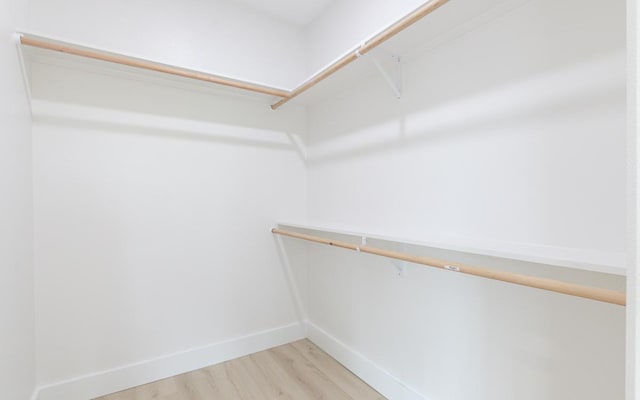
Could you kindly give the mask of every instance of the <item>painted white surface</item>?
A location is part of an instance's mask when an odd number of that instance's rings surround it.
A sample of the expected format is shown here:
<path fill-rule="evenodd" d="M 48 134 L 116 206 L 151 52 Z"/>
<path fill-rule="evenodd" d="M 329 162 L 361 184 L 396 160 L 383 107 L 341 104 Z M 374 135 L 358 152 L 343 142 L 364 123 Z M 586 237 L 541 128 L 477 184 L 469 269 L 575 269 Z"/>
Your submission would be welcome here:
<path fill-rule="evenodd" d="M 301 322 L 240 337 L 206 346 L 177 353 L 105 371 L 98 372 L 67 381 L 40 388 L 38 395 L 38 400 L 83 400 L 92 399 L 100 396 L 180 374 L 186 371 L 192 371 L 222 362 L 237 358 L 302 339 L 306 337 L 306 324 Z"/>
<path fill-rule="evenodd" d="M 307 74 L 311 75 L 347 53 L 351 52 L 368 40 L 424 4 L 425 0 L 415 0 L 387 1 L 343 0 L 332 2 L 309 24 L 305 27 L 306 41 Z M 374 55 L 381 60 L 393 54 L 401 54 L 410 49 L 424 47 L 440 41 L 444 37 L 455 33 L 458 28 L 476 19 L 482 19 L 484 14 L 496 9 L 516 7 L 530 0 L 476 0 L 474 1 L 452 1 L 447 3 L 373 51 L 370 56 Z M 347 80 L 358 80 L 357 76 L 368 69 L 358 68 Z M 367 65 L 371 63 L 366 58 L 356 63 Z M 369 72 L 376 70 L 370 65 Z M 348 69 L 354 69 L 351 65 Z"/>
<path fill-rule="evenodd" d="M 32 0 L 30 6 L 30 18 L 26 30 L 45 36 L 164 63 L 282 88 L 292 88 L 305 77 L 304 49 L 305 41 L 298 25 L 265 15 L 252 7 L 236 2 L 222 0 L 152 1 L 47 0 Z"/>
<path fill-rule="evenodd" d="M 383 81 L 383 77 L 375 66 L 373 59 L 377 60 L 386 70 L 391 70 L 396 56 L 400 56 L 402 65 L 411 65 L 413 55 L 419 55 L 441 46 L 471 31 L 483 26 L 487 23 L 518 8 L 531 0 L 477 0 L 473 1 L 450 1 L 399 34 L 391 38 L 365 56 L 357 60 L 303 94 L 295 98 L 292 102 L 311 105 L 327 101 L 342 93 L 353 90 L 364 85 L 371 80 Z M 327 30 L 327 40 L 323 40 L 324 31 L 320 30 L 316 38 L 308 48 L 309 61 L 314 64 L 309 73 L 315 72 L 346 53 L 352 54 L 363 41 L 389 26 L 381 22 L 379 26 L 369 32 L 363 28 L 360 38 L 347 40 L 349 36 L 341 36 L 336 34 L 334 25 L 330 23 L 323 25 Z M 400 7 L 404 4 L 406 10 L 387 13 L 399 16 L 410 9 L 409 4 L 390 2 L 383 6 L 388 7 L 394 5 Z M 364 14 L 357 22 L 343 18 L 345 23 L 357 24 L 367 21 Z M 393 93 L 391 89 L 387 84 L 387 93 Z M 335 23 L 341 22 L 336 16 Z M 317 24 L 312 24 L 310 30 Z"/>
<path fill-rule="evenodd" d="M 383 260 L 288 242 L 284 253 L 267 231 L 276 221 L 305 220 L 307 204 L 311 223 L 345 226 L 419 240 L 441 236 L 506 241 L 615 254 L 625 251 L 624 170 L 624 9 L 616 3 L 604 8 L 595 1 L 529 1 L 499 19 L 453 41 L 435 46 L 425 56 L 413 55 L 406 68 L 405 97 L 398 103 L 380 79 L 310 107 L 308 123 L 303 109 L 291 104 L 274 114 L 262 102 L 225 97 L 125 76 L 72 70 L 62 66 L 34 66 L 36 258 L 38 381 L 57 399 L 91 386 L 91 375 L 107 385 L 150 380 L 146 363 L 139 376 L 126 366 L 293 323 L 308 316 L 318 330 L 378 368 L 392 375 L 429 399 L 617 399 L 623 397 L 624 309 L 499 283 L 408 268 L 408 279 L 395 279 L 395 268 Z M 281 86 L 297 84 L 303 77 L 417 5 L 410 2 L 376 3 L 371 16 L 364 16 L 355 1 L 335 3 L 301 36 L 299 28 L 230 4 L 109 3 L 35 0 L 28 29 L 169 63 Z M 617 277 L 445 252 L 441 254 L 474 264 L 498 264 L 521 272 L 622 289 L 623 281 Z M 308 125 L 311 133 L 307 150 L 297 143 Z M 305 39 L 309 49 L 305 64 L 299 62 Z M 308 154 L 309 189 L 301 155 Z M 99 371 L 119 371 L 116 378 Z M 461 386 L 458 374 L 470 378 Z"/>
<path fill-rule="evenodd" d="M 378 233 L 357 231 L 341 227 L 332 227 L 285 222 L 280 221 L 279 225 L 286 229 L 290 227 L 318 231 L 324 235 L 345 234 L 363 238 L 371 238 L 399 244 L 405 244 L 484 255 L 547 265 L 625 276 L 626 270 L 625 253 L 608 253 L 589 250 L 505 242 L 492 242 L 484 240 L 478 240 L 474 242 L 466 242 L 455 239 L 444 240 L 427 240 L 423 236 L 423 240 L 418 241 L 410 238 L 394 237 Z"/>
<path fill-rule="evenodd" d="M 323 12 L 306 27 L 307 49 L 306 55 L 307 63 L 307 74 L 310 75 L 316 72 L 347 52 L 353 50 L 367 39 L 379 32 L 422 4 L 423 0 L 404 0 L 391 2 L 380 0 L 371 1 L 361 0 L 343 0 L 333 2 L 326 7 Z"/>
<path fill-rule="evenodd" d="M 346 227 L 412 239 L 451 237 L 534 244 L 618 253 L 625 249 L 625 54 L 624 7 L 612 5 L 603 13 L 597 2 L 570 1 L 559 4 L 537 0 L 426 54 L 405 66 L 405 95 L 399 102 L 379 79 L 309 108 L 310 224 Z M 592 26 L 608 27 L 596 32 Z"/>
<path fill-rule="evenodd" d="M 627 108 L 628 112 L 627 137 L 627 248 L 628 271 L 627 276 L 626 352 L 626 400 L 640 400 L 640 355 L 638 351 L 640 340 L 640 303 L 640 276 L 638 272 L 638 251 L 640 244 L 640 232 L 638 228 L 638 218 L 640 205 L 638 196 L 639 190 L 638 170 L 640 154 L 638 121 L 637 112 L 639 90 L 638 86 L 639 78 L 638 45 L 640 41 L 640 33 L 638 29 L 638 21 L 640 17 L 637 0 L 627 0 Z"/>
<path fill-rule="evenodd" d="M 407 264 L 403 278 L 399 277 L 395 265 L 384 258 L 318 245 L 309 245 L 309 319 L 316 326 L 427 399 L 490 399 L 557 400 L 569 398 L 598 399 L 622 399 L 624 395 L 624 308 L 563 295 Z M 623 278 L 584 272 L 580 273 L 518 262 L 408 247 L 407 252 L 510 270 L 515 272 L 622 290 L 625 286 Z M 384 385 L 385 380 L 369 375 L 371 386 Z"/>
<path fill-rule="evenodd" d="M 277 218 L 305 218 L 305 167 L 293 139 L 306 131 L 304 110 L 293 107 L 276 114 L 261 102 L 182 89 L 55 66 L 33 65 L 34 121 L 34 159 L 38 383 L 43 386 L 290 324 L 299 320 L 288 276 L 269 230 Z"/>
<path fill-rule="evenodd" d="M 424 54 L 410 54 L 405 69 L 405 95 L 397 102 L 382 80 L 374 80 L 309 107 L 309 225 L 344 227 L 422 241 L 426 238 L 454 237 L 619 253 L 625 252 L 625 4 L 613 3 L 604 8 L 599 1 L 565 1 L 533 0 Z M 431 400 L 620 399 L 624 397 L 625 308 L 408 265 L 405 279 L 397 278 L 396 268 L 386 259 L 309 244 L 309 273 L 308 314 L 312 323 Z M 430 249 L 427 255 L 620 290 L 625 284 L 621 277 Z M 417 246 L 410 253 L 426 252 Z"/>
<path fill-rule="evenodd" d="M 252 0 L 191 0 L 179 3 L 167 1 L 123 3 L 73 0 L 32 0 L 29 24 L 24 28 L 26 32 L 99 49 L 285 89 L 291 89 L 334 60 L 399 19 L 423 3 L 421 0 L 405 0 L 398 2 L 367 2 L 359 0 L 337 1 L 322 0 L 304 1 L 281 0 L 269 3 Z"/>
<path fill-rule="evenodd" d="M 0 5 L 0 58 L 0 161 L 0 387 L 2 398 L 14 400 L 28 400 L 35 388 L 35 354 L 32 251 L 33 253 L 31 166 L 31 137 L 29 109 L 21 74 L 19 61 L 13 34 L 16 27 L 26 19 L 27 5 L 24 1 L 1 0 Z"/>
<path fill-rule="evenodd" d="M 260 0 L 233 0 L 253 7 L 263 12 L 268 15 L 275 16 L 300 25 L 307 25 L 313 21 L 325 8 L 336 0 L 271 0 L 267 2 Z"/>
<path fill-rule="evenodd" d="M 307 328 L 309 339 L 343 365 L 366 382 L 382 395 L 389 399 L 416 400 L 428 400 L 399 379 L 371 361 L 366 357 L 329 334 L 309 321 Z"/>

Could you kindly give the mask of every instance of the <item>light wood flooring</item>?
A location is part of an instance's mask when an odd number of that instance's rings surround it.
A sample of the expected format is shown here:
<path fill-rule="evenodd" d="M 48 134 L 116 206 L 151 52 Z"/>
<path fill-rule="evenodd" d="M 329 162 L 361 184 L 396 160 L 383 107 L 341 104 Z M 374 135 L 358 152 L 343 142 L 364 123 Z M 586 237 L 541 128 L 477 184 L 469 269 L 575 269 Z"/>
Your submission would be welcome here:
<path fill-rule="evenodd" d="M 385 398 L 308 340 L 302 340 L 188 373 L 112 394 L 95 400 L 271 400 L 275 399 L 302 400 L 315 400 L 319 399 L 336 400 L 384 400 Z"/>

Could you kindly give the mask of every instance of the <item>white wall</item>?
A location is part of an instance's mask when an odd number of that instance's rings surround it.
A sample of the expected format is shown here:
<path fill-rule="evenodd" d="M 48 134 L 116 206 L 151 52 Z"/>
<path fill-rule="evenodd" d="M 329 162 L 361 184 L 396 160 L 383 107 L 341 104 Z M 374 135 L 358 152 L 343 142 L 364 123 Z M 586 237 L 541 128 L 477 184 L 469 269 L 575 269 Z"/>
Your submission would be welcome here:
<path fill-rule="evenodd" d="M 309 223 L 425 240 L 464 241 L 489 240 L 495 243 L 514 243 L 598 253 L 604 258 L 615 258 L 625 251 L 625 3 L 615 2 L 602 7 L 600 1 L 533 1 L 529 2 L 421 56 L 411 53 L 405 66 L 405 92 L 401 100 L 395 100 L 381 78 L 309 107 Z M 309 247 L 309 317 L 312 322 L 432 400 L 481 399 L 621 399 L 624 394 L 624 308 L 616 307 L 477 279 L 446 275 L 438 271 L 410 270 L 405 280 L 393 279 L 395 269 L 387 262 L 356 254 L 348 256 L 338 250 Z M 527 274 L 542 274 L 623 290 L 623 278 L 517 263 L 507 265 Z M 447 252 L 447 257 L 493 267 L 497 260 Z"/>
<path fill-rule="evenodd" d="M 627 108 L 628 112 L 627 123 L 627 177 L 628 181 L 627 220 L 627 260 L 628 264 L 627 285 L 627 309 L 626 396 L 626 400 L 637 400 L 640 396 L 640 377 L 638 373 L 640 369 L 640 355 L 638 351 L 640 340 L 640 307 L 640 276 L 638 272 L 638 250 L 640 243 L 640 232 L 638 228 L 638 218 L 640 206 L 638 170 L 640 149 L 638 138 L 639 134 L 637 112 L 639 89 L 638 84 L 640 75 L 638 46 L 640 42 L 640 31 L 638 30 L 639 10 L 637 0 L 627 0 Z"/>
<path fill-rule="evenodd" d="M 391 399 L 401 398 L 437 400 L 490 399 L 555 399 L 577 398 L 590 399 L 622 399 L 624 395 L 624 308 L 518 286 L 407 264 L 404 278 L 398 277 L 396 267 L 388 259 L 322 246 L 309 246 L 309 271 L 308 315 L 311 322 L 310 337 L 346 365 L 360 373 L 366 381 Z M 369 245 L 494 268 L 624 291 L 624 279 L 615 276 L 592 273 L 578 274 L 565 269 L 446 251 L 408 246 L 402 249 L 387 243 L 369 240 Z M 336 238 L 356 242 L 358 238 L 331 235 Z M 393 376 L 395 383 L 384 377 L 385 373 Z"/>
<path fill-rule="evenodd" d="M 423 0 L 405 0 L 392 2 L 353 0 L 332 2 L 308 25 L 300 25 L 267 14 L 240 2 L 192 0 L 180 3 L 168 1 L 109 2 L 73 0 L 33 0 L 27 30 L 34 33 L 166 63 L 286 89 L 292 89 L 314 73 L 422 4 Z"/>
<path fill-rule="evenodd" d="M 402 237 L 461 238 L 527 243 L 616 253 L 625 251 L 625 42 L 624 5 L 615 3 L 602 12 L 596 2 L 565 1 L 560 5 L 541 0 L 530 2 L 494 22 L 429 52 L 423 58 L 411 54 L 405 68 L 405 94 L 398 102 L 379 76 L 365 87 L 358 87 L 309 108 L 310 222 L 348 227 Z M 607 27 L 596 32 L 592 26 Z"/>
<path fill-rule="evenodd" d="M 304 49 L 304 37 L 301 27 L 283 20 L 267 16 L 239 3 L 221 0 L 153 1 L 45 0 L 32 0 L 29 23 L 26 29 L 43 35 L 165 63 L 287 89 L 297 85 L 305 76 Z"/>
<path fill-rule="evenodd" d="M 307 122 L 304 110 L 291 104 L 274 114 L 265 102 L 125 78 L 36 63 L 34 72 L 34 157 L 38 378 L 45 399 L 81 398 L 81 394 L 49 390 L 80 380 L 157 358 L 291 324 L 307 315 L 318 339 L 339 340 L 429 399 L 620 399 L 624 390 L 624 310 L 618 307 L 409 266 L 406 279 L 396 279 L 394 268 L 385 260 L 310 246 L 308 278 L 304 247 L 287 240 L 287 254 L 280 253 L 268 230 L 275 221 L 304 220 L 317 223 L 419 239 L 487 240 L 593 252 L 610 259 L 624 251 L 624 87 L 624 4 L 602 7 L 596 2 L 535 0 L 422 56 L 410 54 L 403 100 L 397 102 L 380 79 L 310 107 Z M 160 61 L 279 86 L 291 86 L 344 51 L 417 5 L 408 1 L 394 7 L 378 2 L 371 15 L 350 26 L 360 1 L 336 2 L 303 35 L 297 27 L 261 17 L 237 6 L 210 3 L 157 5 L 35 0 L 28 30 Z M 406 249 L 447 258 L 618 289 L 625 285 L 619 277 L 436 250 Z M 309 125 L 307 170 L 293 135 L 303 135 Z M 291 288 L 287 265 L 294 267 L 301 294 Z M 304 299 L 306 312 L 296 307 L 296 297 Z M 301 61 L 307 39 L 307 62 Z"/>
<path fill-rule="evenodd" d="M 29 399 L 35 387 L 34 322 L 33 294 L 32 235 L 31 138 L 29 109 L 22 80 L 15 42 L 12 36 L 16 26 L 26 19 L 27 6 L 25 1 L 3 0 L 0 4 L 0 68 L 0 167 L 0 377 L 1 396 L 7 399 L 24 400 Z"/>
<path fill-rule="evenodd" d="M 189 350 L 296 323 L 300 319 L 290 290 L 289 279 L 269 230 L 277 220 L 306 218 L 305 167 L 295 142 L 305 133 L 306 121 L 303 109 L 294 106 L 275 114 L 263 100 L 201 92 L 54 65 L 34 64 L 34 160 L 38 373 L 38 384 L 45 387 L 42 398 L 83 398 L 74 392 L 53 395 L 46 387 L 74 379 Z"/>
<path fill-rule="evenodd" d="M 404 0 L 391 2 L 380 0 L 342 0 L 333 2 L 305 28 L 307 44 L 307 50 L 305 55 L 307 64 L 307 75 L 310 75 L 325 67 L 337 58 L 354 49 L 375 34 L 381 31 L 425 2 L 421 0 Z"/>

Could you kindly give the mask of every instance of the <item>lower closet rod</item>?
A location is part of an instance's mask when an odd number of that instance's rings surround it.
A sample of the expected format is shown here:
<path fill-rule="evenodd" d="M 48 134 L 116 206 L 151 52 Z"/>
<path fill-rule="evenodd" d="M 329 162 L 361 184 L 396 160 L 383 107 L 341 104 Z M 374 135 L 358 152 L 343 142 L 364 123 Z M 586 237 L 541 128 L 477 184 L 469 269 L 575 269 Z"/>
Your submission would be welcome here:
<path fill-rule="evenodd" d="M 625 293 L 607 289 L 597 288 L 545 278 L 524 275 L 503 271 L 471 266 L 459 263 L 454 263 L 432 258 L 407 254 L 394 251 L 381 249 L 365 245 L 357 245 L 347 242 L 338 241 L 310 235 L 273 228 L 272 233 L 290 237 L 357 251 L 381 256 L 447 270 L 501 281 L 550 291 L 618 305 L 626 306 L 626 297 Z"/>

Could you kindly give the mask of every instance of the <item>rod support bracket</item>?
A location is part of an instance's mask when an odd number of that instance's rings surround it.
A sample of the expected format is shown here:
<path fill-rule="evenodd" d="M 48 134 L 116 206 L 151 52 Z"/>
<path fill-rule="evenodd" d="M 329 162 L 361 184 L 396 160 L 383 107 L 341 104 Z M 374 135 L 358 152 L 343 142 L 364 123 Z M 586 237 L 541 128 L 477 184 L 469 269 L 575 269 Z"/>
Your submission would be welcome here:
<path fill-rule="evenodd" d="M 404 261 L 392 260 L 391 263 L 396 267 L 397 271 L 398 277 L 403 278 L 405 277 L 406 273 L 406 262 Z"/>
<path fill-rule="evenodd" d="M 406 274 L 406 272 L 407 262 L 403 260 L 393 259 L 389 260 L 395 267 L 396 268 L 398 277 L 403 278 L 405 278 Z M 405 243 L 399 243 L 397 246 L 398 251 L 403 253 L 406 252 L 407 247 Z"/>
<path fill-rule="evenodd" d="M 402 69 L 401 56 L 393 54 L 390 56 L 392 60 L 391 63 L 391 73 L 387 71 L 382 63 L 372 54 L 370 54 L 370 58 L 377 69 L 395 94 L 396 98 L 400 99 L 402 96 L 402 91 L 403 87 L 402 82 Z"/>

